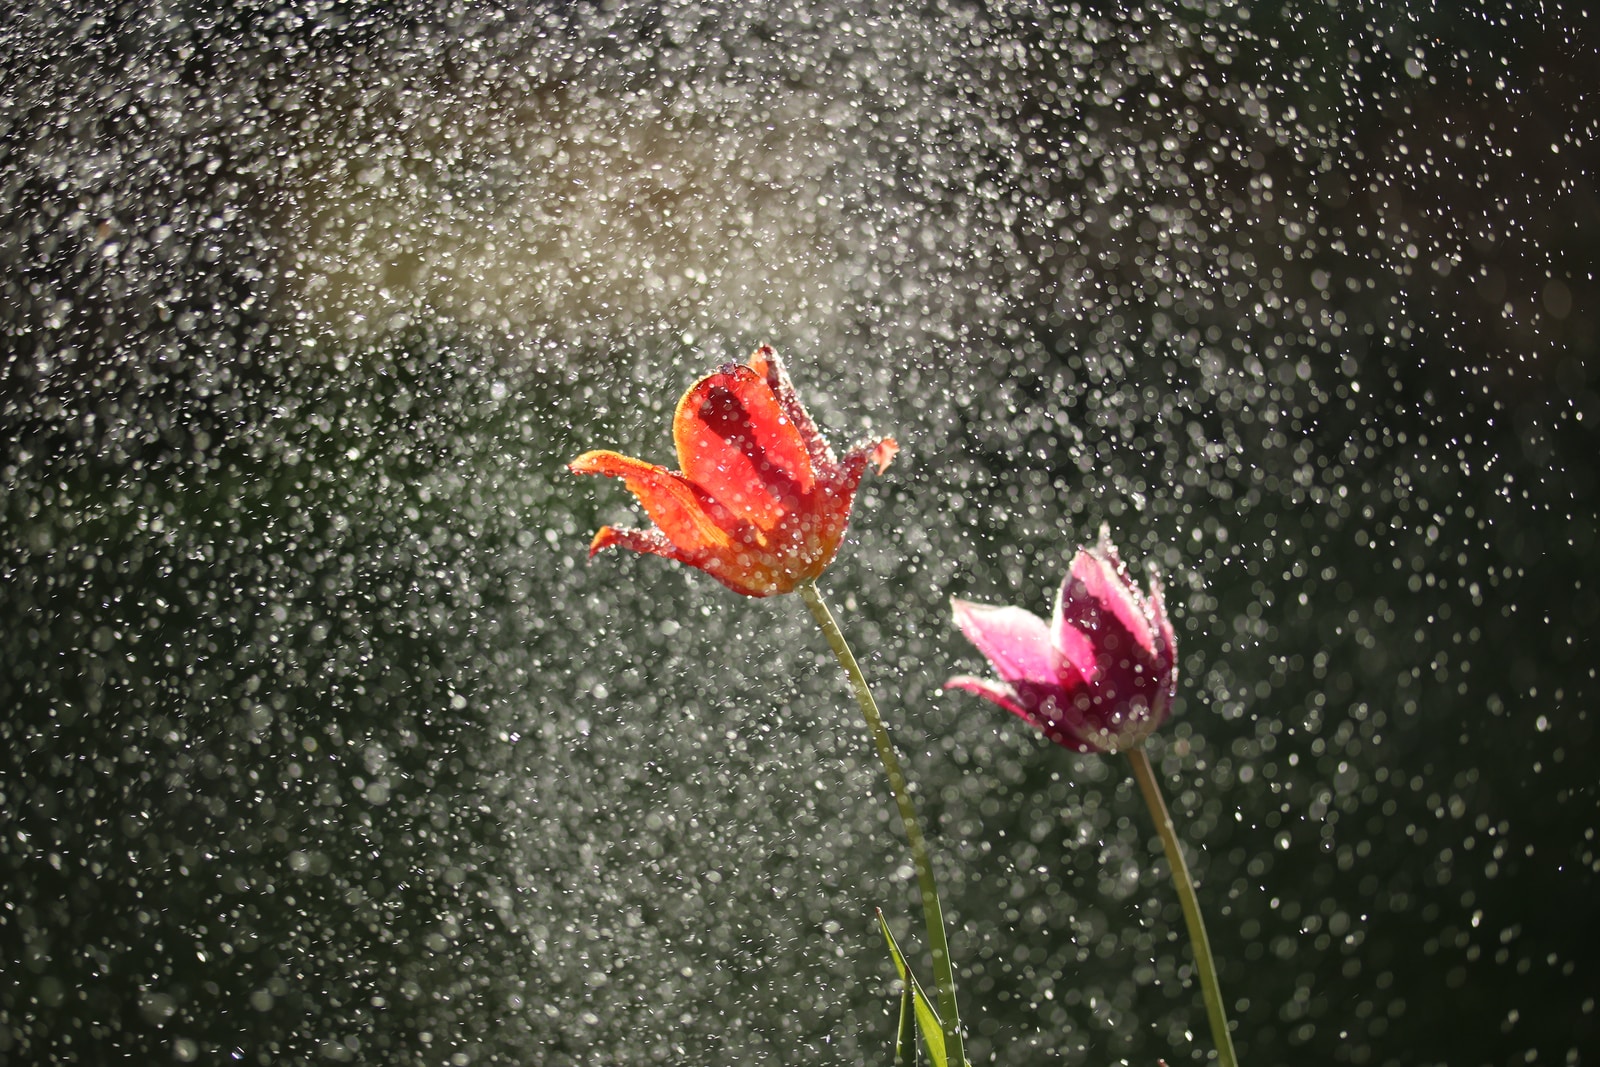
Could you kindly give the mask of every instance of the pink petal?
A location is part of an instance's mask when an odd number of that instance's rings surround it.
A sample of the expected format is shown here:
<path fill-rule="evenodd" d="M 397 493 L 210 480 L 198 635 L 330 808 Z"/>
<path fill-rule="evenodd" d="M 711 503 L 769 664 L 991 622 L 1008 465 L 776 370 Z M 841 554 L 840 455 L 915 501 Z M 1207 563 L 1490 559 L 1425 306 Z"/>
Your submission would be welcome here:
<path fill-rule="evenodd" d="M 1051 628 L 1053 640 L 1062 673 L 1070 669 L 1086 682 L 1093 682 L 1098 676 L 1094 643 L 1089 635 L 1075 625 L 1075 620 L 1082 621 L 1082 612 L 1069 611 L 1069 597 L 1073 594 L 1074 580 L 1070 572 L 1058 589 L 1054 605 Z"/>
<path fill-rule="evenodd" d="M 1053 687 L 1058 684 L 1057 659 L 1052 645 L 1049 625 L 1032 613 L 1019 607 L 992 607 L 952 598 L 952 609 L 956 625 L 990 662 L 1006 682 L 1026 681 Z"/>
<path fill-rule="evenodd" d="M 974 693 L 1014 713 L 1036 727 L 1042 727 L 1042 723 L 1025 708 L 1018 693 L 1011 684 L 965 675 L 951 677 L 944 685 L 944 689 L 960 689 Z"/>
<path fill-rule="evenodd" d="M 1085 707 L 1092 706 L 1092 689 L 1056 688 L 1037 692 L 1020 693 L 1024 700 L 1035 705 L 1036 709 L 1032 717 L 1051 740 L 1080 752 L 1100 751 L 1100 747 L 1085 739 L 1096 733 L 1095 726 L 1085 714 Z"/>
<path fill-rule="evenodd" d="M 945 683 L 944 689 L 962 689 L 979 695 L 1015 714 L 1055 743 L 1079 752 L 1102 751 L 1099 747 L 1083 738 L 1082 716 L 1070 712 L 1069 696 L 1065 691 L 1023 692 L 1013 685 L 969 676 L 955 676 Z"/>
<path fill-rule="evenodd" d="M 1064 621 L 1079 623 L 1078 629 L 1092 633 L 1098 627 L 1101 613 L 1108 612 L 1135 641 L 1153 657 L 1156 653 L 1152 619 L 1142 596 L 1129 580 L 1109 544 L 1103 541 L 1099 547 L 1079 552 L 1074 559 L 1068 581 L 1073 587 L 1062 591 L 1063 611 L 1057 618 L 1058 629 Z"/>

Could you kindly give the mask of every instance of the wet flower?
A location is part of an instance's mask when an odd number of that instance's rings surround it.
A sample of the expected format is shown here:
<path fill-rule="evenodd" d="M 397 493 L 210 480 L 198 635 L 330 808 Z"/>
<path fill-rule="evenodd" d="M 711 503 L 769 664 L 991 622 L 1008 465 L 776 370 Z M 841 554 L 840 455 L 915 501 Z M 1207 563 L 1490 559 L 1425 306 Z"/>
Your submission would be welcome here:
<path fill-rule="evenodd" d="M 704 571 L 740 594 L 757 597 L 792 591 L 799 583 L 816 578 L 831 562 L 842 539 L 859 482 L 869 462 L 881 473 L 899 449 L 891 438 L 861 444 L 838 462 L 799 400 L 775 352 L 764 345 L 744 365 L 728 364 L 692 385 L 678 404 L 673 426 L 681 473 L 608 450 L 588 451 L 568 465 L 573 473 L 621 477 L 657 526 L 649 531 L 602 526 L 591 543 L 590 555 L 613 545 L 677 560 Z"/>
<path fill-rule="evenodd" d="M 945 687 L 972 691 L 1017 714 L 1058 743 L 1081 752 L 1118 752 L 1138 746 L 1167 718 L 1177 679 L 1175 636 L 1165 611 L 1160 580 L 1151 574 L 1148 597 L 1133 583 L 1104 530 L 1098 546 L 1078 552 L 1058 593 L 1050 623 L 1020 607 L 988 607 L 953 598 L 952 606 L 957 627 L 989 659 L 1000 680 L 961 676 L 950 678 Z"/>

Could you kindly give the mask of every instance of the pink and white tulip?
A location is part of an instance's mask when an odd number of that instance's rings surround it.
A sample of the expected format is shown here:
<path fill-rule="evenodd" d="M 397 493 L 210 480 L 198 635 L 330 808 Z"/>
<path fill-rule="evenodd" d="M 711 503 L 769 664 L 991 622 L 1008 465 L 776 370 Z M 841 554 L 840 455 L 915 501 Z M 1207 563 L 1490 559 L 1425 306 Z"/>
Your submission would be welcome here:
<path fill-rule="evenodd" d="M 1177 681 L 1175 636 L 1165 610 L 1160 580 L 1152 573 L 1147 596 L 1132 580 L 1104 531 L 1098 546 L 1078 551 L 1058 593 L 1049 623 L 1024 608 L 985 606 L 953 598 L 955 624 L 989 661 L 1000 678 L 987 679 L 964 675 L 951 678 L 944 687 L 971 691 L 1020 716 L 1057 743 L 1080 752 L 1120 752 L 1139 746 L 1168 716 Z"/>

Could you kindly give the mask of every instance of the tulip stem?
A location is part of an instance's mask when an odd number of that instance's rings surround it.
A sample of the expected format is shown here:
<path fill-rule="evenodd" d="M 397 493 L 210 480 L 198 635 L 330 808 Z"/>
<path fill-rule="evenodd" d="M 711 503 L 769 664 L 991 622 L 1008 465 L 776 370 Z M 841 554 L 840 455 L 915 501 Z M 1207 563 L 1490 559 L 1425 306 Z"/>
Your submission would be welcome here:
<path fill-rule="evenodd" d="M 797 587 L 846 674 L 866 720 L 897 805 L 914 860 L 938 992 L 940 1023 L 943 1031 L 947 1062 L 952 1067 L 966 1067 L 955 990 L 955 979 L 933 867 L 904 774 L 883 721 L 860 668 L 834 618 L 813 581 L 805 581 Z"/>
<path fill-rule="evenodd" d="M 1162 841 L 1188 929 L 1204 1001 L 1217 1050 L 1219 1067 L 1236 1067 L 1237 1060 L 1232 1042 L 1215 965 L 1193 883 L 1179 843 L 1174 825 L 1156 779 L 1148 756 L 1142 745 L 1127 751 L 1134 774 Z"/>

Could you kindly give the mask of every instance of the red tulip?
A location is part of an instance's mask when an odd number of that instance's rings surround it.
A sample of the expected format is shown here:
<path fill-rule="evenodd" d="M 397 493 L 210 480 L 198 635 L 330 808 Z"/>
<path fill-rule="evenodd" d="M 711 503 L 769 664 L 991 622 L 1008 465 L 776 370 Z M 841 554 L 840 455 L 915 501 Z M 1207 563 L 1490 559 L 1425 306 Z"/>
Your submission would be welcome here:
<path fill-rule="evenodd" d="M 881 473 L 899 449 L 892 438 L 863 443 L 838 462 L 801 404 L 775 352 L 764 345 L 743 365 L 729 364 L 691 386 L 677 406 L 673 429 L 681 473 L 607 450 L 586 452 L 568 465 L 573 473 L 621 477 L 657 526 L 649 531 L 602 526 L 591 543 L 590 555 L 613 545 L 677 560 L 708 573 L 738 593 L 757 598 L 790 591 L 821 574 L 834 557 L 844 533 L 858 484 L 869 462 Z"/>
<path fill-rule="evenodd" d="M 1001 676 L 999 681 L 966 676 L 951 677 L 945 687 L 969 690 L 1017 714 L 1060 744 L 1081 752 L 1118 752 L 1138 746 L 1167 718 L 1177 679 L 1175 636 L 1166 614 L 1159 578 L 1152 574 L 1147 597 L 1130 578 L 1105 532 L 1098 547 L 1078 552 L 1059 591 L 1051 623 L 1020 607 L 989 607 L 953 599 L 954 622 Z"/>

